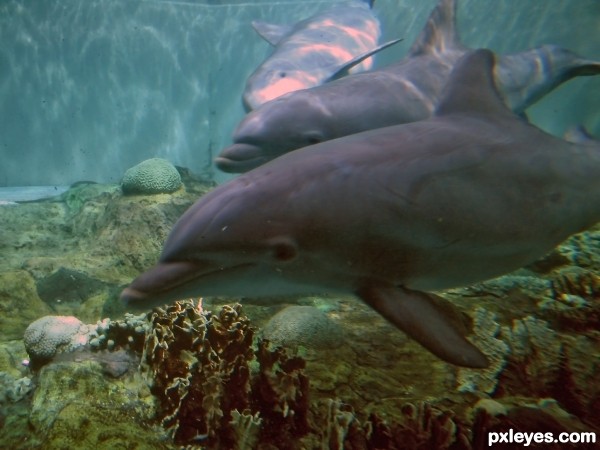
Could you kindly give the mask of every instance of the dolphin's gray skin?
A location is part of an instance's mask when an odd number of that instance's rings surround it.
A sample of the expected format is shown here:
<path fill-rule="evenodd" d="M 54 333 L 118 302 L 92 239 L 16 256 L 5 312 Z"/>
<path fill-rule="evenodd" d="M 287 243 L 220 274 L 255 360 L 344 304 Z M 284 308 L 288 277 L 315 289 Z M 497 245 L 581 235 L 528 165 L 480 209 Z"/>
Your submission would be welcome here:
<path fill-rule="evenodd" d="M 538 259 L 570 235 L 590 227 L 600 219 L 600 146 L 572 144 L 545 133 L 509 112 L 494 88 L 492 52 L 482 50 L 469 53 L 455 69 L 435 115 L 424 121 L 378 129 L 336 139 L 288 153 L 215 189 L 197 202 L 178 220 L 167 240 L 158 265 L 141 275 L 121 295 L 130 306 L 147 307 L 189 295 L 260 296 L 326 292 L 353 293 L 440 358 L 458 365 L 484 367 L 487 359 L 463 337 L 439 305 L 440 299 L 426 292 L 471 284 L 512 271 Z"/>
<path fill-rule="evenodd" d="M 381 34 L 379 22 L 370 9 L 372 2 L 361 0 L 355 0 L 336 5 L 292 26 L 281 26 L 254 21 L 252 26 L 266 40 L 274 46 L 274 51 L 248 78 L 243 95 L 244 104 L 247 110 L 252 110 L 264 103 L 286 93 L 319 85 L 349 71 L 369 70 L 372 66 L 371 55 L 399 41 L 393 41 L 378 47 L 377 43 Z"/>
<path fill-rule="evenodd" d="M 349 76 L 315 88 L 295 92 L 267 103 L 247 116 L 238 126 L 233 135 L 234 144 L 223 150 L 216 159 L 216 166 L 226 172 L 244 172 L 289 151 L 319 142 L 375 128 L 421 120 L 431 115 L 452 69 L 456 63 L 468 50 L 460 42 L 455 29 L 455 0 L 441 0 L 431 14 L 427 24 L 406 58 L 383 69 Z M 575 76 L 600 74 L 600 63 L 584 59 L 569 51 L 555 46 L 544 46 L 512 55 L 501 56 L 495 72 L 496 81 L 508 105 L 518 114 L 559 85 Z"/>

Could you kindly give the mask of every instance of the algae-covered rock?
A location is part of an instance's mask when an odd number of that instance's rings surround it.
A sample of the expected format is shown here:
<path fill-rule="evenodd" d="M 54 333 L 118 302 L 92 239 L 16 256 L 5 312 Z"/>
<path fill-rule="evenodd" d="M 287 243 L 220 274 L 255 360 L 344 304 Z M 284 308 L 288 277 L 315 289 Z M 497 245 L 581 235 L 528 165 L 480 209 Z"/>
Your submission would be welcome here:
<path fill-rule="evenodd" d="M 140 398 L 146 387 L 132 379 L 126 382 L 110 380 L 102 375 L 100 365 L 92 360 L 82 362 L 58 363 L 46 366 L 40 371 L 38 388 L 34 395 L 30 417 L 30 422 L 35 432 L 44 437 L 43 449 L 84 448 L 106 449 L 121 448 L 144 449 L 155 449 L 167 448 L 160 440 L 161 436 L 144 425 L 149 422 L 154 412 L 151 402 L 145 402 Z"/>
<path fill-rule="evenodd" d="M 29 394 L 34 389 L 34 385 L 30 377 L 26 377 L 14 378 L 10 373 L 0 371 L 0 407 L 9 402 L 17 402 L 21 400 Z"/>
<path fill-rule="evenodd" d="M 180 188 L 182 184 L 181 177 L 178 171 L 169 161 L 159 158 L 152 158 L 142 162 L 126 171 L 122 181 L 122 187 L 123 193 L 127 195 L 168 193 L 173 192 Z"/>
<path fill-rule="evenodd" d="M 5 372 L 16 378 L 22 376 L 24 369 L 23 362 L 28 357 L 23 343 L 21 340 L 14 340 L 0 343 L 0 372 Z"/>
<path fill-rule="evenodd" d="M 55 309 L 64 303 L 69 303 L 79 305 L 106 287 L 106 283 L 90 276 L 83 271 L 62 267 L 50 275 L 41 279 L 37 283 L 37 290 L 39 297 Z"/>
<path fill-rule="evenodd" d="M 271 342 L 275 346 L 281 346 L 294 348 L 300 346 L 316 349 L 336 348 L 343 344 L 343 332 L 340 326 L 334 322 L 322 311 L 312 306 L 290 306 L 285 308 L 272 317 L 263 329 L 263 337 Z"/>
<path fill-rule="evenodd" d="M 38 318 L 51 313 L 51 309 L 38 296 L 35 283 L 30 274 L 25 271 L 19 270 L 0 273 L 0 341 L 21 339 L 25 330 L 30 323 Z"/>

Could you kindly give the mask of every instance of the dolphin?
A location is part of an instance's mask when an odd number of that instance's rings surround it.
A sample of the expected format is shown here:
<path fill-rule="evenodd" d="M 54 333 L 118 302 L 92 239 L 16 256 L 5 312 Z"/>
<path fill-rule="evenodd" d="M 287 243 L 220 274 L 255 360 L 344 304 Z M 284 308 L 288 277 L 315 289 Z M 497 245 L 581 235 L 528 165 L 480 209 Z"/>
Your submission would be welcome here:
<path fill-rule="evenodd" d="M 282 26 L 256 21 L 252 23 L 255 30 L 274 47 L 274 51 L 248 78 L 243 95 L 243 101 L 247 110 L 252 110 L 264 103 L 286 93 L 319 85 L 325 81 L 339 77 L 351 72 L 370 69 L 373 63 L 371 55 L 399 41 L 395 40 L 379 46 L 377 44 L 381 33 L 379 22 L 371 10 L 372 2 L 360 1 L 352 1 L 335 5 L 322 12 L 291 26 Z"/>
<path fill-rule="evenodd" d="M 452 69 L 460 58 L 469 50 L 461 44 L 455 28 L 456 0 L 441 0 L 431 14 L 425 27 L 405 58 L 382 69 L 349 76 L 314 88 L 295 92 L 265 104 L 245 117 L 233 133 L 234 144 L 222 150 L 214 162 L 221 171 L 236 173 L 245 172 L 282 154 L 308 145 L 370 129 L 425 119 L 432 114 Z M 546 45 L 520 53 L 500 56 L 495 71 L 495 79 L 506 103 L 518 114 L 562 83 L 576 76 L 600 74 L 600 62 L 587 60 L 565 49 L 555 46 Z"/>
<path fill-rule="evenodd" d="M 482 353 L 466 339 L 445 311 L 442 298 L 428 292 L 467 285 L 511 272 L 540 258 L 569 236 L 600 221 L 600 146 L 571 144 L 542 131 L 510 112 L 495 89 L 493 74 L 494 56 L 488 49 L 468 53 L 455 68 L 435 114 L 427 120 L 372 130 L 324 142 L 291 152 L 217 187 L 190 207 L 176 223 L 168 237 L 157 265 L 135 279 L 122 293 L 121 299 L 130 307 L 146 308 L 185 296 L 260 296 L 325 293 L 352 293 L 437 356 L 453 364 L 483 368 L 487 362 Z"/>

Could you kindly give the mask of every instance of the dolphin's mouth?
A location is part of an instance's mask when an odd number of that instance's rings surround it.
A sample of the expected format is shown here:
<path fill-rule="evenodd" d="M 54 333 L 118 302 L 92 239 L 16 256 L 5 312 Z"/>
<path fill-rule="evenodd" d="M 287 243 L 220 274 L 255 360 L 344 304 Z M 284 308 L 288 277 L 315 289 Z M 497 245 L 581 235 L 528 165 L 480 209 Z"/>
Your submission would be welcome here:
<path fill-rule="evenodd" d="M 199 262 L 189 261 L 160 263 L 142 274 L 123 290 L 120 296 L 121 302 L 127 307 L 138 307 L 147 308 L 159 303 L 164 303 L 188 296 L 205 295 L 201 292 L 193 293 L 188 290 L 193 282 L 204 278 L 213 280 L 222 277 L 236 276 L 236 271 L 245 269 L 252 264 L 244 263 L 227 267 L 217 267 L 213 265 L 209 267 Z M 211 288 L 208 282 L 206 288 Z"/>
<path fill-rule="evenodd" d="M 263 150 L 259 147 L 255 145 L 243 143 L 237 143 L 224 149 L 215 160 L 215 163 L 220 170 L 229 173 L 239 173 L 248 171 L 261 165 L 268 161 L 264 154 Z"/>

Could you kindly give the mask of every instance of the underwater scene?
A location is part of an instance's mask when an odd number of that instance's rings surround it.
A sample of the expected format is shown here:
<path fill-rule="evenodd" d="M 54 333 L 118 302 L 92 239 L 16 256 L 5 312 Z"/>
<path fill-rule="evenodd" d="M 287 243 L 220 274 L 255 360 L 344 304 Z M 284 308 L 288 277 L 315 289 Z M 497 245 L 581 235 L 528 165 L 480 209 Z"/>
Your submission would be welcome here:
<path fill-rule="evenodd" d="M 41 2 L 2 0 L 0 8 L 0 449 L 86 449 L 363 450 L 591 449 L 600 448 L 600 4 L 597 0 L 276 0 L 60 0 Z"/>

